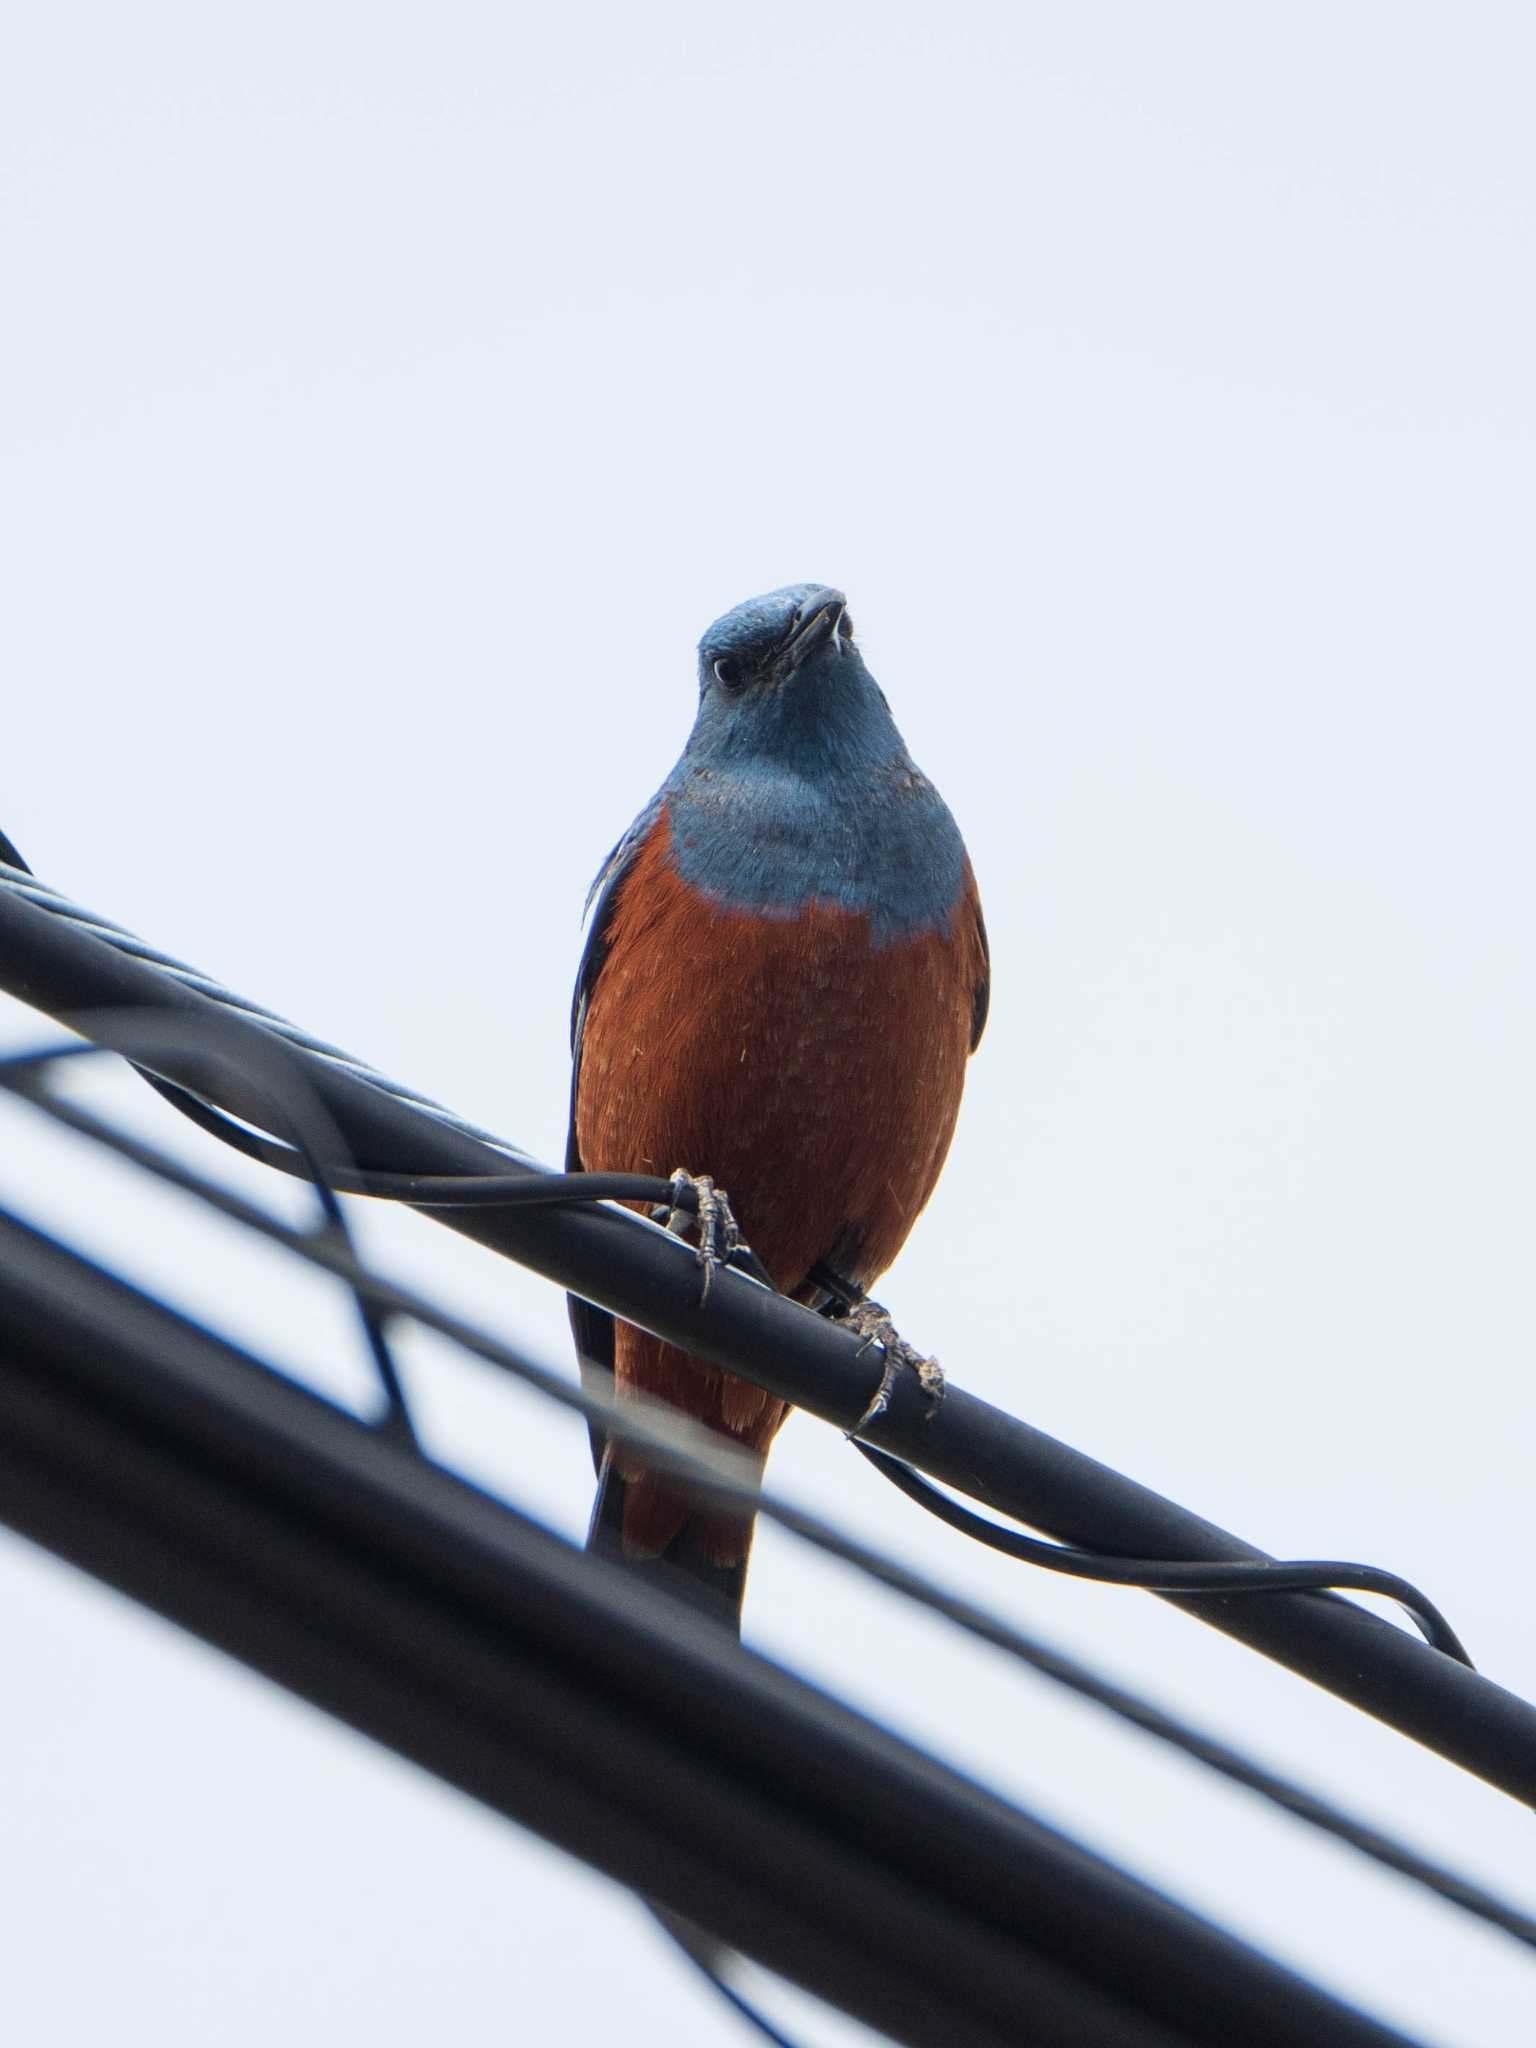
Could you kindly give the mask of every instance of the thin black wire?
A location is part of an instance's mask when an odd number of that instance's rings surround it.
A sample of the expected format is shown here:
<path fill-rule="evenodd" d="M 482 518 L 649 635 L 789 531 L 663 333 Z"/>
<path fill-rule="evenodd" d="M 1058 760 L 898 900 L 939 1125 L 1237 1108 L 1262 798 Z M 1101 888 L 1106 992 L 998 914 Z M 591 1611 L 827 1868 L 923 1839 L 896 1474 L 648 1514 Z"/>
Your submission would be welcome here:
<path fill-rule="evenodd" d="M 698 1213 L 698 1190 L 686 1180 L 628 1173 L 540 1173 L 531 1171 L 505 1175 L 443 1175 L 379 1172 L 349 1165 L 330 1168 L 331 1185 L 339 1192 L 426 1208 L 553 1206 L 609 1200 L 648 1204 L 652 1209 Z M 252 1160 L 293 1176 L 301 1171 L 292 1148 L 259 1133 L 179 1083 L 136 1069 L 167 1102 L 200 1128 Z M 740 1243 L 721 1260 L 771 1289 L 773 1280 L 747 1244 Z"/>
<path fill-rule="evenodd" d="M 857 1439 L 854 1447 L 888 1480 L 917 1504 L 963 1534 L 999 1552 L 1064 1575 L 1126 1587 L 1173 1592 L 1246 1592 L 1253 1589 L 1255 1566 L 1249 1561 L 1228 1563 L 1126 1560 L 1031 1537 L 975 1513 L 899 1458 Z M 1336 1561 L 1274 1561 L 1263 1565 L 1264 1590 L 1352 1590 L 1389 1597 L 1404 1608 L 1432 1646 L 1473 1669 L 1472 1660 L 1443 1613 L 1410 1583 L 1383 1569 Z"/>
<path fill-rule="evenodd" d="M 932 1488 L 926 1496 L 902 1486 L 916 1502 L 976 1539 L 1027 1562 L 1095 1581 L 1161 1590 L 1217 1593 L 1346 1589 L 1377 1592 L 1403 1605 L 1430 1644 L 1475 1669 L 1444 1615 L 1409 1582 L 1380 1568 L 1364 1565 L 1247 1559 L 1200 1562 L 1123 1559 L 1042 1543 L 1034 1550 L 993 1539 L 995 1525 L 977 1516 L 967 1525 L 939 1505 L 949 1498 Z M 409 1202 L 421 1207 L 503 1207 L 613 1198 L 691 1210 L 694 1193 L 648 1176 L 545 1175 L 534 1169 L 510 1175 L 453 1176 L 367 1173 L 338 1164 L 327 1170 L 339 1190 Z M 18 872 L 33 878 L 23 892 L 56 914 L 79 923 L 110 945 L 152 964 L 234 1012 L 266 1026 L 280 1042 L 307 1049 L 443 1122 L 517 1158 L 516 1148 L 241 996 L 39 883 L 8 838 L 0 851 Z M 201 1128 L 255 1160 L 286 1172 L 313 1179 L 291 1148 L 265 1138 L 192 1092 L 137 1068 L 164 1098 Z M 747 1246 L 740 1246 L 726 1261 L 767 1286 L 773 1282 Z M 824 1275 L 835 1299 L 846 1306 L 862 1297 L 836 1275 Z M 901 1484 L 890 1469 L 877 1467 L 890 1483 Z"/>
<path fill-rule="evenodd" d="M 699 1972 L 723 2001 L 775 2048 L 798 2048 L 798 2044 L 779 2030 L 762 2012 L 731 1984 L 725 1973 L 713 1959 L 714 1953 L 724 1947 L 706 1936 L 698 1935 L 675 1915 L 652 1906 L 650 1910 L 655 1924 L 669 1939 L 684 1959 Z"/>
<path fill-rule="evenodd" d="M 797 2041 L 784 2033 L 730 1983 L 724 1974 L 714 1968 L 703 1959 L 682 1948 L 680 1952 L 697 1969 L 725 2003 L 763 2038 L 778 2048 L 799 2048 Z"/>
<path fill-rule="evenodd" d="M 804 1540 L 990 1644 L 1052 1681 L 1101 1707 L 1536 1950 L 1536 1918 L 1182 1720 L 893 1560 L 738 1476 L 739 1461 L 711 1448 L 696 1448 L 706 1435 L 660 1403 L 599 1398 L 363 1266 L 335 1238 L 298 1231 L 79 1106 L 50 1095 L 28 1071 L 97 1048 L 69 1044 L 0 1059 L 0 1083 L 47 1114 L 343 1279 L 387 1313 L 417 1320 L 643 1450 L 648 1461 L 702 1497 L 728 1505 L 753 1508 Z"/>
<path fill-rule="evenodd" d="M 332 1184 L 321 1169 L 310 1138 L 301 1127 L 304 1113 L 323 1126 L 332 1142 L 341 1142 L 330 1119 L 296 1068 L 284 1071 L 282 1089 L 268 1085 L 269 1076 L 254 1083 L 295 1132 L 295 1145 L 281 1148 L 308 1168 L 325 1217 L 325 1227 L 348 1260 L 357 1264 L 354 1244 Z M 386 1335 L 386 1317 L 362 1287 L 350 1286 L 386 1396 L 386 1413 L 374 1427 L 417 1455 L 423 1454 Z M 670 1938 L 679 1953 L 736 2014 L 776 2048 L 800 2048 L 799 2042 L 781 2032 L 738 1990 L 704 1950 L 689 1942 L 666 1916 L 657 1916 L 657 1924 Z M 188 1104 L 206 1108 L 195 1095 L 135 1064 L 135 1071 L 172 1105 L 186 1112 Z M 84 1055 L 107 1049 L 94 1043 L 58 1049 L 57 1057 Z M 7 1067 L 25 1067 L 28 1056 L 4 1062 Z M 0 833 L 0 856 L 14 851 Z M 22 1089 L 37 1106 L 49 1106 Z M 153 1034 L 156 1046 L 163 1045 L 163 1034 Z M 245 1077 L 251 1079 L 248 1063 L 243 1065 Z M 136 1013 L 134 1024 L 148 1013 Z"/>
<path fill-rule="evenodd" d="M 313 1146 L 304 1145 L 301 1129 L 295 1124 L 296 1147 L 285 1147 L 259 1137 L 190 1091 L 137 1065 L 134 1070 L 166 1101 L 206 1131 L 268 1165 L 280 1164 L 274 1153 L 283 1153 L 282 1170 L 298 1174 L 300 1158 L 316 1189 L 330 1227 L 350 1257 L 355 1257 L 352 1240 L 332 1182 L 327 1180 Z M 351 1290 L 386 1397 L 386 1412 L 380 1426 L 418 1454 L 421 1448 L 387 1338 L 386 1320 L 362 1291 Z M 691 1947 L 665 1920 L 661 1923 L 681 1952 L 726 2003 L 777 2048 L 798 2048 L 798 2044 L 774 2028 L 728 1981 L 707 1956 Z M 670 1198 L 674 1206 L 697 1210 L 697 1190 L 680 1183 L 655 1194 L 646 1184 L 633 1193 L 618 1187 L 610 1191 L 615 1198 L 659 1202 Z M 294 1096 L 299 1096 L 312 1121 L 331 1121 L 297 1069 L 289 1069 L 289 1109 L 291 1122 Z M 771 1286 L 769 1277 L 746 1245 L 735 1247 L 729 1262 Z M 0 860 L 31 876 L 33 871 L 8 836 L 0 829 Z M 501 1177 L 516 1186 L 515 1175 Z"/>
<path fill-rule="evenodd" d="M 352 1235 L 327 1168 L 321 1164 L 320 1148 L 345 1152 L 340 1132 L 296 1063 L 273 1041 L 274 1056 L 253 1058 L 244 1044 L 237 1053 L 218 1042 L 223 1032 L 219 1020 L 207 1020 L 212 1029 L 190 1029 L 180 1016 L 137 1010 L 80 1016 L 79 1029 L 95 1034 L 90 1041 L 55 1048 L 53 1059 L 80 1057 L 106 1050 L 123 1055 L 142 1078 L 158 1088 L 160 1079 L 130 1059 L 134 1050 L 147 1057 L 171 1045 L 223 1064 L 238 1066 L 243 1078 L 266 1099 L 275 1120 L 291 1129 L 294 1143 L 283 1148 L 289 1155 L 295 1177 L 308 1180 L 315 1190 L 323 1220 L 318 1238 L 333 1237 L 348 1259 L 357 1262 Z M 375 1426 L 418 1452 L 420 1446 L 398 1370 L 388 1343 L 385 1316 L 363 1292 L 350 1289 L 371 1358 L 385 1396 L 385 1409 Z M 23 1053 L 2 1063 L 18 1073 L 52 1061 Z"/>
<path fill-rule="evenodd" d="M 1345 1561 L 1241 1559 L 1221 1561 L 1129 1559 L 1058 1544 L 1008 1530 L 964 1508 L 901 1461 L 854 1438 L 855 1446 L 882 1476 L 919 1505 L 961 1533 L 1019 1561 L 1084 1580 L 1146 1590 L 1218 1594 L 1348 1590 L 1388 1597 L 1403 1608 L 1431 1646 L 1473 1669 L 1472 1659 L 1442 1610 L 1408 1580 L 1382 1568 Z M 591 1173 L 488 1175 L 412 1175 L 332 1165 L 327 1169 L 332 1185 L 342 1192 L 423 1207 L 547 1206 L 609 1199 L 696 1211 L 696 1191 L 684 1184 L 645 1175 Z M 160 1094 L 198 1126 L 249 1158 L 291 1175 L 302 1171 L 293 1149 L 256 1132 L 178 1084 L 144 1074 Z M 727 1261 L 767 1286 L 773 1282 L 749 1248 L 742 1244 Z M 826 1273 L 828 1284 L 836 1282 L 843 1307 L 857 1293 Z"/>
<path fill-rule="evenodd" d="M 273 1072 L 255 1078 L 255 1085 L 294 1134 L 292 1146 L 265 1141 L 265 1149 L 282 1151 L 285 1171 L 312 1180 L 325 1218 L 325 1227 L 352 1265 L 357 1265 L 355 1246 L 331 1178 L 321 1167 L 315 1138 L 345 1149 L 333 1122 L 290 1055 L 268 1062 Z M 386 1334 L 387 1317 L 361 1287 L 350 1288 L 386 1398 L 386 1411 L 376 1427 L 419 1456 L 423 1452 Z M 738 2016 L 775 2048 L 801 2048 L 798 2042 L 775 2027 L 734 1985 L 706 1951 L 687 1940 L 665 1915 L 656 1920 L 685 1960 Z M 132 1062 L 135 1071 L 167 1102 L 220 1137 L 242 1128 L 191 1092 Z M 139 1030 L 146 1021 L 154 1025 L 153 1013 L 140 1013 L 125 1020 L 120 1039 L 149 1037 L 155 1049 L 164 1049 L 165 1029 Z M 668 1195 L 680 1206 L 697 1207 L 697 1191 L 680 1183 L 675 1189 L 663 1182 L 661 1200 Z M 99 1052 L 103 1047 L 93 1043 L 59 1049 L 74 1056 Z M 738 1247 L 738 1261 L 758 1265 L 745 1246 Z M 16 853 L 8 840 L 0 845 L 0 858 Z M 179 1027 L 170 1036 L 186 1036 L 180 1019 L 170 1020 Z M 242 1071 L 252 1080 L 248 1061 L 242 1059 Z M 644 1186 L 635 1198 L 648 1199 Z"/>
<path fill-rule="evenodd" d="M 316 1137 L 343 1154 L 346 1149 L 334 1122 L 296 1063 L 279 1059 L 265 1062 L 268 1070 L 257 1084 L 292 1130 L 294 1143 L 284 1148 L 290 1158 L 290 1171 L 312 1183 L 328 1227 L 351 1256 L 355 1253 L 351 1233 L 334 1188 L 322 1166 Z M 387 1408 L 378 1426 L 413 1448 L 420 1449 L 404 1390 L 388 1342 L 385 1323 L 372 1304 L 354 1290 L 354 1300 L 369 1350 L 384 1391 Z M 137 1064 L 133 1070 L 171 1104 L 186 1113 L 199 1099 Z M 8 836 L 0 829 L 0 859 L 30 877 L 35 873 Z M 207 1051 L 207 1033 L 198 1038 L 199 1050 Z M 243 1070 L 247 1064 L 243 1048 L 239 1063 Z"/>

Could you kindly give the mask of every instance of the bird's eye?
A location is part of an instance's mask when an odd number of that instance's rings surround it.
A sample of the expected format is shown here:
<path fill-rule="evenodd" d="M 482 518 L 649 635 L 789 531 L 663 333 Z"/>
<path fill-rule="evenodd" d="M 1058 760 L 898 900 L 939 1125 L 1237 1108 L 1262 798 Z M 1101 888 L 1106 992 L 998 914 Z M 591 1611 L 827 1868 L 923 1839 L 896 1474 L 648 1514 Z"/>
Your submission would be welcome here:
<path fill-rule="evenodd" d="M 723 657 L 714 661 L 712 665 L 713 673 L 718 683 L 726 690 L 733 691 L 740 688 L 744 678 L 740 662 Z"/>
<path fill-rule="evenodd" d="M 851 641 L 854 633 L 853 623 L 849 614 L 845 608 L 840 617 L 837 628 L 838 635 L 843 639 Z"/>

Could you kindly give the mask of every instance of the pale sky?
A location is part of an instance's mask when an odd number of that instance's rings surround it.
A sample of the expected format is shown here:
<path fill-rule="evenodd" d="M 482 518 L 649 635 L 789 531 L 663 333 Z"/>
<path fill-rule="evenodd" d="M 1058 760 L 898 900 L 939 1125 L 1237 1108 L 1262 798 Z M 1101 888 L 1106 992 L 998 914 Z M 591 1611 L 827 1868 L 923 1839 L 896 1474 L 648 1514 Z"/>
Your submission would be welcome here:
<path fill-rule="evenodd" d="M 567 999 L 590 873 L 672 762 L 691 718 L 696 635 L 733 601 L 795 579 L 839 583 L 903 731 L 967 833 L 993 935 L 994 1007 L 944 1184 L 881 1293 L 957 1381 L 1283 1555 L 1359 1556 L 1422 1582 L 1494 1678 L 1536 1693 L 1531 1452 L 1536 1423 L 1530 600 L 1536 303 L 1531 17 L 1519 6 L 819 5 L 108 7 L 13 9 L 0 33 L 0 669 L 7 686 L 0 824 L 53 884 L 551 1160 L 564 1143 Z M 0 1540 L 7 2027 L 27 2043 L 204 2048 L 541 2040 L 705 2048 L 730 2028 L 621 1892 L 15 1539 Z M 763 1530 L 748 1591 L 746 1635 L 1341 1992 L 1444 2048 L 1525 2042 L 1536 1973 L 1521 1950 Z M 1530 1813 L 1147 1596 L 1049 1580 L 972 1548 L 901 1501 L 823 1425 L 798 1420 L 774 1453 L 777 1484 L 1536 1908 Z M 369 1388 L 345 1304 L 9 1110 L 0 1117 L 0 1195 L 345 1399 Z M 406 1354 L 434 1450 L 575 1537 L 590 1501 L 583 1432 L 424 1343 Z M 551 1359 L 569 1360 L 561 1298 L 416 1216 L 359 1213 L 366 1250 Z M 281 1205 L 297 1201 L 105 1076 L 97 1085 L 141 1125 Z M 779 1997 L 809 2044 L 867 2039 L 837 2017 Z M 0 1000 L 0 1044 L 35 1039 L 38 1020 Z"/>

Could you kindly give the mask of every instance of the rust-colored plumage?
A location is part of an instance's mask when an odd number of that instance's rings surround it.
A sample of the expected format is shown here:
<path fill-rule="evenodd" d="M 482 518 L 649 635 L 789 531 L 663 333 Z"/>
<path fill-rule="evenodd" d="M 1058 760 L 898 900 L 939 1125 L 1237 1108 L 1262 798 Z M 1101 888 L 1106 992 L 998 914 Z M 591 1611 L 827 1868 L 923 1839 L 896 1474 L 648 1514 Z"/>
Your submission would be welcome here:
<path fill-rule="evenodd" d="M 987 973 L 985 938 L 970 868 L 946 928 L 874 944 L 868 916 L 814 900 L 788 917 L 723 908 L 684 881 L 673 860 L 665 806 L 631 858 L 607 917 L 602 964 L 584 1013 L 573 1119 L 580 1160 L 590 1170 L 667 1174 L 681 1166 L 711 1175 L 728 1192 L 745 1235 L 781 1290 L 800 1293 L 820 1260 L 866 1289 L 895 1257 L 934 1186 L 951 1140 Z M 784 1403 L 648 1334 L 621 1323 L 614 1334 L 617 1387 L 659 1396 L 763 1454 L 784 1419 Z M 703 1517 L 630 1459 L 623 1518 L 624 1548 L 640 1556 L 661 1553 L 691 1516 L 699 1521 L 707 1555 L 724 1565 L 743 1558 L 751 1529 L 727 1515 Z"/>

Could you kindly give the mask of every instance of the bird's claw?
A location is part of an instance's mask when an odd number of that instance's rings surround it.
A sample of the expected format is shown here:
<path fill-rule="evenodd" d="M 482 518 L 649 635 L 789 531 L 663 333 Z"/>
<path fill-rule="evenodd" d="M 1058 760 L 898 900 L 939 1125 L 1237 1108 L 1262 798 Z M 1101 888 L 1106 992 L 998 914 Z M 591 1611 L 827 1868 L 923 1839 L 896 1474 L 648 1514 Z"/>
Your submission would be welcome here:
<path fill-rule="evenodd" d="M 844 1325 L 862 1338 L 861 1353 L 877 1342 L 884 1348 L 885 1360 L 881 1380 L 866 1410 L 848 1434 L 850 1439 L 858 1437 L 886 1410 L 900 1369 L 913 1370 L 933 1413 L 944 1399 L 945 1379 L 937 1359 L 923 1355 L 899 1335 L 886 1308 L 867 1296 L 848 1311 Z"/>
<path fill-rule="evenodd" d="M 725 1264 L 746 1247 L 728 1198 L 709 1175 L 694 1175 L 681 1167 L 670 1175 L 673 1199 L 663 1218 L 665 1228 L 679 1236 L 688 1237 L 690 1223 L 697 1221 L 697 1257 L 702 1271 L 701 1304 L 708 1299 L 714 1268 Z M 693 1193 L 693 1207 L 683 1207 L 679 1198 L 686 1189 Z"/>

